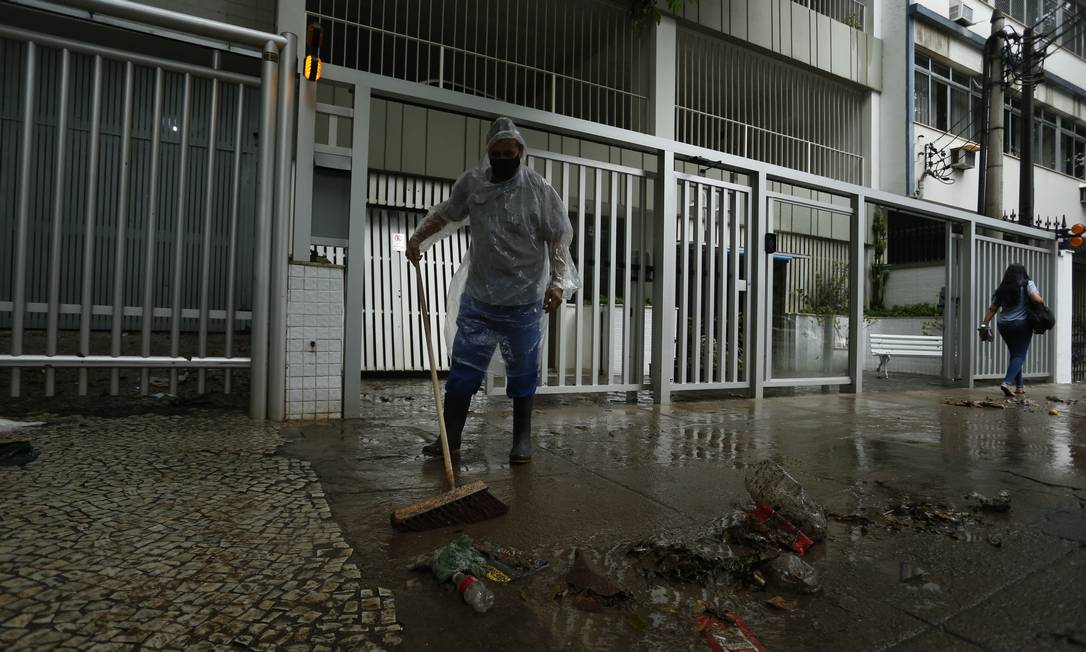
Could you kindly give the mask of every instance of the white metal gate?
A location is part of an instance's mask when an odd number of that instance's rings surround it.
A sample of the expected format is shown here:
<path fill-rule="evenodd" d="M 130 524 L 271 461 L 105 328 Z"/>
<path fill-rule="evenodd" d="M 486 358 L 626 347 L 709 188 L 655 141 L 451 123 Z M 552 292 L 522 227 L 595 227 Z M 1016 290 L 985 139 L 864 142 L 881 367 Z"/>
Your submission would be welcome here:
<path fill-rule="evenodd" d="M 1047 298 L 1056 292 L 1053 282 L 1053 255 L 1050 250 L 982 236 L 977 236 L 976 241 L 976 281 L 977 287 L 971 313 L 972 324 L 979 324 L 991 303 L 992 293 L 998 285 L 1007 267 L 1011 264 L 1018 263 L 1024 266 L 1042 294 Z M 1008 364 L 1008 351 L 998 336 L 998 320 L 993 320 L 993 330 L 997 340 L 987 344 L 977 344 L 973 368 L 973 379 L 992 379 L 1003 378 Z M 1055 334 L 1034 335 L 1023 370 L 1023 376 L 1032 378 L 1047 377 L 1051 374 L 1051 348 Z"/>
<path fill-rule="evenodd" d="M 750 188 L 713 179 L 676 173 L 678 192 L 676 246 L 676 304 L 672 313 L 675 324 L 676 350 L 673 391 L 743 388 L 750 386 L 745 358 L 750 322 L 748 318 L 751 298 L 748 284 L 750 264 Z"/>
<path fill-rule="evenodd" d="M 651 254 L 649 215 L 647 208 L 648 176 L 644 170 L 536 150 L 526 161 L 555 188 L 569 211 L 575 235 L 571 250 L 582 279 L 582 288 L 546 319 L 538 393 L 633 391 L 647 388 L 646 323 L 651 313 L 646 303 L 651 296 L 649 271 Z M 487 393 L 503 394 L 505 383 L 502 376 L 487 376 Z"/>
<path fill-rule="evenodd" d="M 429 369 L 418 301 L 418 288 L 413 271 L 403 253 L 393 249 L 393 237 L 408 238 L 423 218 L 428 208 L 447 199 L 452 189 L 451 182 L 375 172 L 369 175 L 369 212 L 368 235 L 363 252 L 364 278 L 362 371 L 420 371 Z M 451 236 L 438 241 L 421 261 L 430 313 L 431 330 L 435 335 L 435 351 L 440 369 L 447 370 L 450 351 L 443 336 L 447 310 L 447 292 L 453 276 L 467 252 L 469 240 L 467 229 L 461 229 Z"/>

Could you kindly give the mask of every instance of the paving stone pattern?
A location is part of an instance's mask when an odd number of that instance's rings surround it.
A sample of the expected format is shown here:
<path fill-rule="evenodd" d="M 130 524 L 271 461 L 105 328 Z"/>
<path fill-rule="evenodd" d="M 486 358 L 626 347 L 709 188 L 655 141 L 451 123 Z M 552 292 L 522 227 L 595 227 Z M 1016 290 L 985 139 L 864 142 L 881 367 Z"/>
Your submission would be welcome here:
<path fill-rule="evenodd" d="M 0 649 L 192 649 L 375 650 L 395 647 L 401 642 L 394 597 L 389 589 L 362 587 L 358 570 L 309 463 L 273 454 L 282 440 L 276 428 L 243 418 L 210 414 L 195 416 L 144 416 L 115 419 L 72 418 L 39 429 L 18 430 L 18 439 L 27 439 L 41 452 L 38 459 L 25 467 L 0 469 Z"/>

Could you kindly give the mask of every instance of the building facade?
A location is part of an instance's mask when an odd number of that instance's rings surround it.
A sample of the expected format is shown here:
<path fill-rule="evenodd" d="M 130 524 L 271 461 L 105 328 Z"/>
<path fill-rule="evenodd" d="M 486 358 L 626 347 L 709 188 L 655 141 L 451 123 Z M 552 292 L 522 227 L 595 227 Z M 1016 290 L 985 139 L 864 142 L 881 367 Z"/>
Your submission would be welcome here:
<path fill-rule="evenodd" d="M 976 214 L 978 168 L 944 169 L 931 162 L 979 140 L 981 50 L 993 7 L 979 0 L 902 2 L 871 0 L 703 0 L 639 23 L 619 0 L 443 0 L 250 0 L 172 4 L 168 8 L 206 21 L 182 19 L 153 2 L 5 2 L 2 123 L 8 201 L 0 206 L 13 271 L 0 277 L 0 325 L 12 328 L 12 393 L 19 367 L 58 362 L 57 332 L 79 329 L 80 392 L 93 332 L 110 330 L 109 364 L 139 366 L 146 392 L 150 365 L 200 366 L 199 380 L 243 366 L 268 377 L 253 389 L 274 418 L 354 413 L 360 372 L 425 370 L 422 320 L 444 327 L 446 288 L 469 243 L 464 233 L 441 244 L 423 267 L 434 314 L 420 315 L 415 284 L 397 246 L 465 168 L 479 161 L 488 120 L 504 113 L 522 124 L 532 164 L 564 198 L 577 234 L 572 248 L 585 285 L 549 322 L 541 373 L 543 392 L 651 391 L 663 402 L 674 392 L 821 385 L 860 390 L 864 368 L 872 365 L 868 330 L 940 339 L 941 357 L 900 368 L 965 383 L 997 377 L 1002 352 L 976 346 L 974 328 L 995 278 L 1008 261 L 1025 260 L 1043 288 L 1072 277 L 1072 257 L 1058 252 L 1051 232 Z M 1074 27 L 1053 41 L 1038 88 L 1036 202 L 1038 213 L 1086 222 L 1079 196 L 1086 97 L 1080 30 Z M 1059 333 L 1037 344 L 1026 369 L 1031 377 L 1070 380 L 1071 319 L 1062 320 Z M 1002 7 L 1014 24 L 1076 25 L 1075 5 L 1011 2 Z M 1008 88 L 1004 199 L 1008 212 L 1017 204 L 1015 87 Z M 296 78 L 308 25 L 322 26 L 324 75 L 318 83 Z M 931 306 L 931 320 L 879 325 L 865 307 Z M 90 161 L 100 161 L 105 182 L 96 195 L 87 176 L 68 193 L 57 191 Z M 286 268 L 311 262 L 346 265 L 338 276 Z M 120 350 L 124 330 L 142 330 L 140 354 Z M 22 350 L 26 329 L 46 332 L 41 353 Z M 62 263 L 67 255 L 101 274 L 79 279 Z M 169 352 L 152 362 L 158 332 L 169 333 Z M 241 362 L 235 343 L 243 332 L 253 355 Z M 63 156 L 30 155 L 24 142 Z M 488 391 L 501 392 L 501 374 L 489 378 Z M 1070 313 L 1071 297 L 1051 299 Z"/>

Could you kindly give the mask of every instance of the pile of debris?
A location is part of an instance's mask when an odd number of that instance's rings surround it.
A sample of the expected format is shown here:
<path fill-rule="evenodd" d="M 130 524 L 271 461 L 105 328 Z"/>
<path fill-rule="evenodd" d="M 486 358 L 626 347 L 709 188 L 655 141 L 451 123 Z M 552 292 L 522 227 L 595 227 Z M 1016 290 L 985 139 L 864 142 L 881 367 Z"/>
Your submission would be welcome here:
<path fill-rule="evenodd" d="M 671 530 L 632 545 L 628 550 L 638 561 L 646 575 L 664 577 L 670 580 L 705 585 L 720 583 L 744 584 L 757 588 L 770 586 L 803 593 L 813 593 L 820 589 L 819 573 L 802 558 L 813 545 L 825 538 L 826 514 L 824 508 L 813 500 L 789 472 L 771 460 L 765 460 L 750 468 L 744 483 L 754 504 L 695 530 Z"/>

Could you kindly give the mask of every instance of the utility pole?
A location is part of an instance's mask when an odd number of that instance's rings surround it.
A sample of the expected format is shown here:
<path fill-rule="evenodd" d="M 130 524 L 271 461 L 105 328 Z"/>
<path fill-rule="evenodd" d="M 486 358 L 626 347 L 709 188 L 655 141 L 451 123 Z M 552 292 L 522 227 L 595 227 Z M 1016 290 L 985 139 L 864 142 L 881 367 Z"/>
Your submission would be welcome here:
<path fill-rule="evenodd" d="M 990 38 L 986 41 L 984 92 L 986 104 L 986 139 L 981 153 L 982 157 L 978 213 L 1000 220 L 1003 214 L 1004 95 L 1003 84 L 1004 66 L 1002 56 L 1005 40 L 1006 17 L 997 10 L 992 13 Z"/>
<path fill-rule="evenodd" d="M 1024 31 L 1022 41 L 1022 106 L 1021 127 L 1022 141 L 1019 192 L 1019 220 L 1021 224 L 1029 226 L 1033 224 L 1034 214 L 1034 139 L 1033 135 L 1034 115 L 1035 34 L 1032 27 L 1027 27 Z"/>

